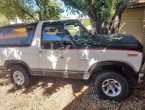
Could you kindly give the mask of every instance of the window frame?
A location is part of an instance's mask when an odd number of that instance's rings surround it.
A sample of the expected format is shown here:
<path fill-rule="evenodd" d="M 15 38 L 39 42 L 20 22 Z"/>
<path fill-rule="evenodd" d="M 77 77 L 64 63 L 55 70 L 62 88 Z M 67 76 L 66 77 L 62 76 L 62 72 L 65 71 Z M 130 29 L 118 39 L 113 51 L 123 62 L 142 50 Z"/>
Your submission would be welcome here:
<path fill-rule="evenodd" d="M 89 33 L 88 29 L 84 25 L 82 25 L 82 23 L 79 22 L 79 21 L 70 21 L 70 22 L 67 22 L 64 24 L 64 27 L 65 27 L 65 25 L 69 24 L 69 23 L 78 23 L 81 28 L 85 29 Z M 76 47 L 82 44 L 78 44 L 70 33 L 70 36 Z M 83 43 L 85 43 L 84 41 Z M 90 39 L 88 38 L 88 39 Z M 89 37 L 89 36 L 88 36 Z"/>
<path fill-rule="evenodd" d="M 43 39 L 42 41 L 43 37 L 43 31 L 46 26 L 50 27 L 53 26 L 59 27 L 59 26 L 63 28 L 64 29 L 64 25 L 55 23 L 46 22 L 44 23 L 43 23 L 41 31 L 41 41 L 40 45 L 41 49 L 52 50 L 56 50 L 58 49 L 45 48 L 42 47 L 42 45 Z M 70 42 L 74 47 L 75 48 L 76 48 L 74 43 L 70 37 L 69 35 L 68 38 L 70 41 Z M 64 32 L 66 35 L 67 35 L 65 31 L 65 29 Z"/>

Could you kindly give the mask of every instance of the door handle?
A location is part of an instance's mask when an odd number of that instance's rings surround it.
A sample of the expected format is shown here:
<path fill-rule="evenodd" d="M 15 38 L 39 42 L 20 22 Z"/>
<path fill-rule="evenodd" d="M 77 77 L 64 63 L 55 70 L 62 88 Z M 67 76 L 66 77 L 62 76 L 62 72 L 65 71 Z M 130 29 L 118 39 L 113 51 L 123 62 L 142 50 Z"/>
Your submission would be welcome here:
<path fill-rule="evenodd" d="M 48 52 L 45 50 L 39 50 L 39 53 Z"/>

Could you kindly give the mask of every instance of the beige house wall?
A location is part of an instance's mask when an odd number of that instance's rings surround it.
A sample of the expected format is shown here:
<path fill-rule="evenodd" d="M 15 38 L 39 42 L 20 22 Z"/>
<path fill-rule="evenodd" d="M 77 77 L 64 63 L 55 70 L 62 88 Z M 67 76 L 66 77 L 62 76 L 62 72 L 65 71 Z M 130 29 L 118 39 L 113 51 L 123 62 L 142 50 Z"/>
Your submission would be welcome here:
<path fill-rule="evenodd" d="M 145 48 L 145 9 L 144 7 L 144 12 L 143 25 L 143 44 Z"/>
<path fill-rule="evenodd" d="M 135 36 L 141 43 L 145 45 L 145 42 L 144 35 L 145 37 L 144 33 L 145 34 L 143 31 L 144 31 L 143 26 L 143 21 L 145 17 L 144 14 L 145 16 L 145 8 L 136 8 L 132 9 L 126 9 L 123 14 L 122 17 L 120 28 L 120 29 L 119 33 L 130 34 Z"/>

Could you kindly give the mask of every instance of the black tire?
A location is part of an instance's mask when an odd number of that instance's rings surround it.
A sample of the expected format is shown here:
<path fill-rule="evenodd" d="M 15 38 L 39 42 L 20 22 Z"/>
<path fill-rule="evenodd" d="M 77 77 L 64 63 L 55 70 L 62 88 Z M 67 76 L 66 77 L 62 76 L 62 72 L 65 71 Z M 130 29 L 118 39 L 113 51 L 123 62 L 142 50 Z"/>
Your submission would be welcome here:
<path fill-rule="evenodd" d="M 121 74 L 114 72 L 101 72 L 100 74 L 99 72 L 99 76 L 98 74 L 95 80 L 95 82 L 94 86 L 96 87 L 94 87 L 97 94 L 98 94 L 99 98 L 112 101 L 113 100 L 119 102 L 126 98 L 128 94 L 129 90 L 129 86 L 127 81 Z M 102 82 L 107 81 L 111 79 L 112 79 L 116 80 L 114 82 L 118 81 L 119 82 L 121 86 L 120 86 L 121 88 L 119 93 L 115 96 L 109 96 L 105 94 L 107 93 L 103 92 L 103 85 L 104 83 Z M 113 91 L 110 91 L 109 89 L 109 94 L 112 92 L 113 94 Z M 119 91 L 117 90 L 115 89 L 115 91 Z M 111 86 L 114 87 L 116 86 Z M 110 87 L 109 88 L 110 90 Z"/>
<path fill-rule="evenodd" d="M 28 72 L 26 71 L 28 70 L 24 70 L 26 69 L 20 66 L 14 66 L 11 68 L 10 75 L 10 79 L 12 83 L 13 83 L 15 87 L 20 88 L 28 88 L 30 86 L 31 82 L 30 83 L 31 79 L 30 81 L 30 76 Z M 23 79 L 24 79 L 22 84 L 18 84 L 14 79 L 14 77 L 13 77 L 16 71 L 18 71 L 22 73 Z"/>

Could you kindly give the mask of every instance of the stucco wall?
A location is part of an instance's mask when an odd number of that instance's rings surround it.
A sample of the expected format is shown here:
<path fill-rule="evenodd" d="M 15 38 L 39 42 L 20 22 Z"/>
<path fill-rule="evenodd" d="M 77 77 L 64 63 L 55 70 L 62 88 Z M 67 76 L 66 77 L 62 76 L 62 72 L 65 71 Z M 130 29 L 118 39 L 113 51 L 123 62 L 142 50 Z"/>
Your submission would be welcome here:
<path fill-rule="evenodd" d="M 144 7 L 144 12 L 143 25 L 143 44 L 145 48 L 145 9 Z"/>
<path fill-rule="evenodd" d="M 126 9 L 123 14 L 122 17 L 120 28 L 119 34 L 120 33 L 129 34 L 133 35 L 142 43 L 144 43 L 143 32 L 144 29 L 143 28 L 144 10 L 144 8 L 136 8 L 132 9 Z"/>

